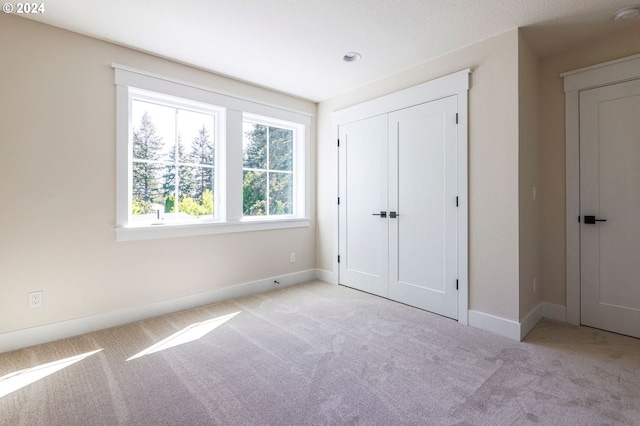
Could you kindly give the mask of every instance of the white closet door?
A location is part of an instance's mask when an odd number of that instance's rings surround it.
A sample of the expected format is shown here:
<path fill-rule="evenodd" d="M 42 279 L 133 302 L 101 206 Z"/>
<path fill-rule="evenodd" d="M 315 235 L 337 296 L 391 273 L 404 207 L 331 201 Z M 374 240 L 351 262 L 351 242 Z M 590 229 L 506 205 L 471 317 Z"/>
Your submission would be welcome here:
<path fill-rule="evenodd" d="M 395 112 L 389 115 L 390 173 L 390 220 L 389 298 L 452 318 L 458 319 L 457 272 L 457 126 L 456 121 L 457 97 L 453 96 Z M 397 212 L 397 218 L 393 218 L 393 212 Z"/>
<path fill-rule="evenodd" d="M 637 222 L 640 209 L 640 81 L 636 80 L 581 92 L 580 97 L 580 199 L 581 221 L 580 230 L 581 250 L 581 320 L 582 324 L 640 338 L 640 227 Z"/>
<path fill-rule="evenodd" d="M 388 211 L 388 163 L 387 114 L 339 126 L 340 147 L 339 152 L 339 185 L 340 203 L 339 207 L 340 283 L 364 291 L 388 298 L 388 229 L 387 218 L 380 214 Z"/>

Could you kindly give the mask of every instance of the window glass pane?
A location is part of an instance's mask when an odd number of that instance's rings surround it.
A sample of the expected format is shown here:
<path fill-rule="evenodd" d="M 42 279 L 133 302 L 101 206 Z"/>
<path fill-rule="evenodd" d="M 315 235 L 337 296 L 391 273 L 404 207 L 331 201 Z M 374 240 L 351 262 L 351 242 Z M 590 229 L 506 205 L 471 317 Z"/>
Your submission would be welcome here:
<path fill-rule="evenodd" d="M 208 191 L 213 192 L 214 176 L 214 169 L 211 167 L 190 167 L 190 172 L 189 174 L 192 181 L 192 191 L 188 195 L 196 199 L 200 200 L 205 192 Z"/>
<path fill-rule="evenodd" d="M 269 178 L 269 214 L 276 215 L 293 214 L 293 175 L 290 173 L 285 173 L 271 172 Z"/>
<path fill-rule="evenodd" d="M 184 110 L 179 109 L 177 115 L 178 137 L 179 143 L 186 155 L 185 162 L 199 164 L 214 165 L 214 142 L 213 138 L 214 126 L 214 119 L 213 115 Z"/>
<path fill-rule="evenodd" d="M 169 165 L 163 165 L 162 188 L 163 197 L 165 201 L 165 212 L 172 212 L 173 202 L 168 207 L 167 202 L 168 197 L 172 197 L 175 198 L 176 190 L 176 167 L 173 163 Z"/>
<path fill-rule="evenodd" d="M 213 168 L 209 167 L 194 167 L 180 166 L 183 175 L 179 177 L 179 189 L 177 195 L 170 195 L 167 199 L 165 212 L 176 213 L 171 218 L 177 220 L 191 220 L 209 216 L 213 216 L 214 211 L 213 184 Z"/>
<path fill-rule="evenodd" d="M 165 200 L 165 214 L 165 220 L 186 221 L 197 219 L 202 217 L 213 216 L 214 212 L 214 186 L 213 168 L 181 166 L 179 166 L 178 182 L 178 191 L 167 193 Z"/>
<path fill-rule="evenodd" d="M 281 129 L 273 127 L 269 127 L 269 169 L 274 170 L 293 171 L 293 130 Z"/>
<path fill-rule="evenodd" d="M 164 211 L 164 201 L 162 183 L 163 168 L 159 163 L 133 162 L 133 173 L 132 180 L 133 184 L 132 193 L 132 214 L 135 216 L 145 216 L 156 212 L 157 210 Z"/>
<path fill-rule="evenodd" d="M 243 140 L 243 145 L 244 157 L 243 164 L 244 168 L 262 169 L 266 169 L 267 165 L 267 126 L 245 122 L 243 125 L 243 131 L 244 135 Z"/>
<path fill-rule="evenodd" d="M 194 190 L 194 180 L 192 176 L 190 168 L 184 164 L 187 159 L 185 154 L 183 145 L 178 145 L 177 154 L 175 150 L 168 155 L 169 163 L 163 165 L 162 188 L 165 199 L 170 195 L 176 195 L 176 182 L 178 182 L 178 188 L 179 194 L 191 194 Z M 176 156 L 178 159 L 179 166 L 176 165 Z M 176 167 L 179 171 L 176 177 Z"/>
<path fill-rule="evenodd" d="M 247 216 L 252 216 L 265 215 L 267 211 L 267 191 L 266 172 L 254 171 L 246 171 L 245 169 L 243 180 L 243 213 Z"/>
<path fill-rule="evenodd" d="M 137 100 L 132 100 L 132 117 L 133 135 L 132 146 L 134 159 L 155 160 L 166 160 L 169 153 L 175 150 L 175 108 L 165 106 Z"/>

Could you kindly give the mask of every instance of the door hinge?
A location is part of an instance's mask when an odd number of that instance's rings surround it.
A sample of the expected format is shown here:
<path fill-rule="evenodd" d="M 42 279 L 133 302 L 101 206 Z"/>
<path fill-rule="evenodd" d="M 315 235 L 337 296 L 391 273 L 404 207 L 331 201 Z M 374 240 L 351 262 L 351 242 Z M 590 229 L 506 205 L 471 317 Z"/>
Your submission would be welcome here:
<path fill-rule="evenodd" d="M 340 263 L 340 255 L 338 255 L 337 258 L 338 263 Z"/>
<path fill-rule="evenodd" d="M 456 196 L 456 207 L 460 206 L 459 205 L 459 198 L 460 197 Z"/>
<path fill-rule="evenodd" d="M 340 205 L 340 197 L 338 197 L 337 202 L 338 205 Z"/>
<path fill-rule="evenodd" d="M 459 118 L 459 116 L 457 112 L 456 114 L 456 124 L 458 124 Z"/>
<path fill-rule="evenodd" d="M 338 148 L 340 145 L 340 141 L 338 138 L 337 143 Z"/>
<path fill-rule="evenodd" d="M 460 289 L 459 288 L 459 282 L 457 278 L 456 280 L 456 290 Z"/>
<path fill-rule="evenodd" d="M 578 223 L 582 222 L 581 221 L 581 216 L 578 216 Z"/>

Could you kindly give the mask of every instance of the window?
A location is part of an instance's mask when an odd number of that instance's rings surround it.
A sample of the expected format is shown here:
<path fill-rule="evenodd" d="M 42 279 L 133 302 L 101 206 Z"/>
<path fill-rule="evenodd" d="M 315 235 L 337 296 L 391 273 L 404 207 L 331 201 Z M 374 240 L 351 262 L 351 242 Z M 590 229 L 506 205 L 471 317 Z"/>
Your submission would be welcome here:
<path fill-rule="evenodd" d="M 295 206 L 294 195 L 295 174 L 294 169 L 294 141 L 297 136 L 296 128 L 286 128 L 281 125 L 269 125 L 266 121 L 253 118 L 243 122 L 243 213 L 244 217 L 289 215 L 293 215 Z"/>
<path fill-rule="evenodd" d="M 130 134 L 131 158 L 131 215 L 132 223 L 157 225 L 162 223 L 179 222 L 185 223 L 211 220 L 215 218 L 214 195 L 218 192 L 215 187 L 215 142 L 218 138 L 216 121 L 224 115 L 222 111 L 209 106 L 132 90 Z"/>
<path fill-rule="evenodd" d="M 206 88 L 150 74 L 114 64 L 117 90 L 117 220 L 116 235 L 118 240 L 159 238 L 308 226 L 307 161 L 306 153 L 309 137 L 310 115 L 218 93 Z"/>

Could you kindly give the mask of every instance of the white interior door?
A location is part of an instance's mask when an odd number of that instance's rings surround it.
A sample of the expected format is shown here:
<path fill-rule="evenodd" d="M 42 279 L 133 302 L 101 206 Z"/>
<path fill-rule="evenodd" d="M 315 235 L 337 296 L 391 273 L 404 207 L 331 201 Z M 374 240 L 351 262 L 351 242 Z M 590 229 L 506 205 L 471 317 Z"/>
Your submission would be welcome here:
<path fill-rule="evenodd" d="M 397 212 L 397 217 L 390 216 L 389 294 L 392 299 L 452 318 L 458 319 L 458 304 L 456 284 L 457 274 L 457 127 L 456 123 L 457 99 L 453 96 L 398 111 L 389 114 L 390 169 L 390 212 Z"/>
<path fill-rule="evenodd" d="M 340 147 L 339 152 L 339 192 L 340 196 L 339 213 L 339 238 L 340 252 L 339 275 L 340 283 L 364 291 L 388 298 L 388 226 L 386 217 L 380 213 L 388 211 L 388 163 L 387 114 L 339 126 Z"/>
<path fill-rule="evenodd" d="M 640 227 L 637 220 L 640 209 L 640 80 L 636 80 L 584 91 L 580 93 L 580 190 L 581 320 L 582 324 L 640 338 Z"/>

